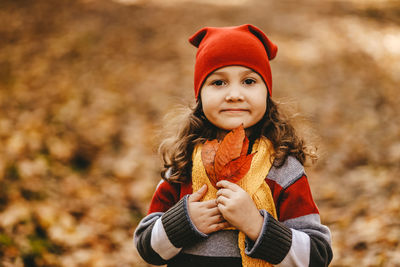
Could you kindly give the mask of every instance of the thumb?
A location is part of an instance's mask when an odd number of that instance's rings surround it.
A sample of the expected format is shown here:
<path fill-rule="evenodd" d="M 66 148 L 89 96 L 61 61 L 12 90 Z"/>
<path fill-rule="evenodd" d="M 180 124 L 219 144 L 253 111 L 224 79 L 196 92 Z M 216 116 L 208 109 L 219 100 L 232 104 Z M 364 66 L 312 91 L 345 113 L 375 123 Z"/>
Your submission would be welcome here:
<path fill-rule="evenodd" d="M 192 202 L 196 202 L 199 201 L 203 198 L 207 191 L 207 189 L 208 189 L 206 184 L 204 184 L 200 189 L 192 194 L 189 199 L 191 203 Z"/>

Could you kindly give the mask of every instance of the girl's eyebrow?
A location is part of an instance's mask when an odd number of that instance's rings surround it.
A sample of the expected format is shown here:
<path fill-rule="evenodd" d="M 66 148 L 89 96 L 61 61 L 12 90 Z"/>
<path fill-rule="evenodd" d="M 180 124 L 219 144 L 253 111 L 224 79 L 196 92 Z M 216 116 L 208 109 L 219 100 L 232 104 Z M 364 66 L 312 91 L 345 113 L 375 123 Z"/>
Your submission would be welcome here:
<path fill-rule="evenodd" d="M 242 75 L 248 75 L 246 74 L 256 73 L 255 71 L 248 69 L 250 70 L 245 70 L 240 72 L 239 74 Z M 227 72 L 219 70 L 218 70 L 214 72 L 209 76 L 216 74 L 214 75 L 226 75 L 227 73 Z"/>

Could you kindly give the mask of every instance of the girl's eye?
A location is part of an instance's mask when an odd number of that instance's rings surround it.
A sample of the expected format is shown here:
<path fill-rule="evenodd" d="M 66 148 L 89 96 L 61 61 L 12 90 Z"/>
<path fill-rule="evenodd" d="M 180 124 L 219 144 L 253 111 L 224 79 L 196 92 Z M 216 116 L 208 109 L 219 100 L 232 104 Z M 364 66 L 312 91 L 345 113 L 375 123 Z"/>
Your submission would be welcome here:
<path fill-rule="evenodd" d="M 248 78 L 244 80 L 244 82 L 246 85 L 250 85 L 256 83 L 256 81 L 254 79 Z"/>
<path fill-rule="evenodd" d="M 216 80 L 212 82 L 212 85 L 219 86 L 220 86 L 224 85 L 224 81 L 220 80 Z"/>

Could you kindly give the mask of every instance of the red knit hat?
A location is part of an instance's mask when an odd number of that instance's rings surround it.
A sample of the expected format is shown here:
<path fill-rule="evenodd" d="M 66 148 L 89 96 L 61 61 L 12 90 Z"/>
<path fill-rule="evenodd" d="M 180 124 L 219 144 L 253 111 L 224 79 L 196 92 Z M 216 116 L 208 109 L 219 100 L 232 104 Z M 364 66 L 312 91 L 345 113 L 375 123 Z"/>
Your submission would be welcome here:
<path fill-rule="evenodd" d="M 194 80 L 195 97 L 198 99 L 201 87 L 208 76 L 215 70 L 226 66 L 235 65 L 245 66 L 257 72 L 263 79 L 268 89 L 269 95 L 272 96 L 272 76 L 269 61 L 275 57 L 277 52 L 277 46 L 271 42 L 261 30 L 249 24 L 233 27 L 210 27 L 202 28 L 189 39 L 189 42 L 198 48 L 196 58 Z"/>

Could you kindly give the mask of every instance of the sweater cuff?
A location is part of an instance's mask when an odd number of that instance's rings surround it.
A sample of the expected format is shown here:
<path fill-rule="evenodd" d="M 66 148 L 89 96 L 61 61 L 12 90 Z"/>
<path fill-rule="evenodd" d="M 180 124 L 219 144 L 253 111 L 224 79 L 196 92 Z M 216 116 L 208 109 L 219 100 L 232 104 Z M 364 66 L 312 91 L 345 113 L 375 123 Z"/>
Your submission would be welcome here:
<path fill-rule="evenodd" d="M 168 238 L 174 246 L 178 248 L 182 247 L 187 246 L 195 242 L 201 238 L 207 237 L 207 235 L 199 231 L 192 222 L 189 216 L 187 204 L 188 195 L 186 195 L 178 202 L 166 212 L 164 214 L 161 219 L 164 228 Z"/>
<path fill-rule="evenodd" d="M 246 239 L 246 249 L 245 251 L 248 256 L 265 260 L 273 264 L 277 264 L 281 262 L 285 257 L 289 251 L 291 246 L 292 238 L 292 233 L 290 229 L 278 221 L 273 218 L 267 211 L 263 210 L 259 212 L 264 216 L 264 223 L 260 234 L 256 241 L 254 242 L 247 238 Z"/>

